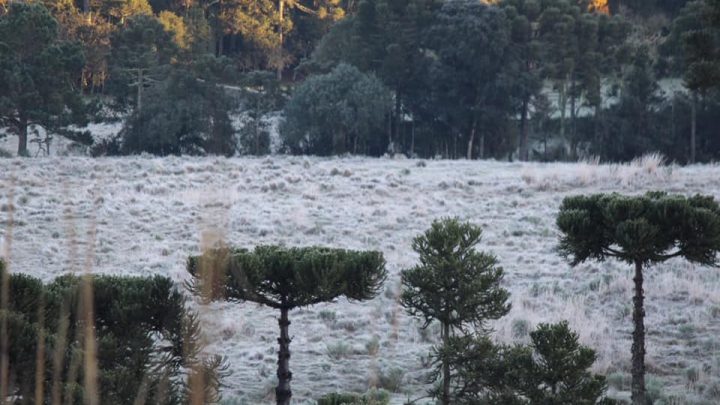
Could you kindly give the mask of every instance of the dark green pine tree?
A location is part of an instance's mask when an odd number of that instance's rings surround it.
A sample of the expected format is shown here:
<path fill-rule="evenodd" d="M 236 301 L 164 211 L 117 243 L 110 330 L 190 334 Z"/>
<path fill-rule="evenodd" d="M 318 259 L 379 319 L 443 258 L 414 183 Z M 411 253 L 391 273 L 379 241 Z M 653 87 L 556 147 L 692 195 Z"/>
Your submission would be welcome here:
<path fill-rule="evenodd" d="M 57 23 L 48 10 L 40 3 L 11 2 L 6 13 L 0 13 L 0 126 L 7 127 L 19 137 L 18 155 L 27 155 L 28 128 L 32 125 L 40 126 L 49 131 L 55 130 L 74 122 L 81 123 L 83 118 L 84 105 L 80 96 L 79 81 L 84 64 L 82 49 L 79 44 L 60 40 Z"/>
<path fill-rule="evenodd" d="M 480 242 L 482 232 L 480 227 L 454 219 L 435 220 L 428 231 L 414 239 L 412 244 L 413 250 L 419 254 L 420 265 L 402 271 L 403 292 L 401 296 L 401 303 L 410 315 L 422 317 L 424 321 L 424 329 L 436 320 L 441 324 L 442 349 L 450 344 L 451 336 L 457 331 L 467 331 L 468 326 L 472 326 L 481 331 L 485 330 L 487 321 L 500 318 L 511 309 L 507 301 L 509 293 L 500 286 L 503 276 L 503 269 L 497 266 L 497 260 L 493 255 L 477 251 L 473 248 Z M 448 405 L 451 401 L 451 364 L 440 355 L 437 375 L 442 375 L 442 391 L 439 395 L 443 404 Z"/>
<path fill-rule="evenodd" d="M 201 256 L 189 257 L 188 270 L 195 279 L 190 288 L 207 300 L 250 301 L 280 310 L 279 325 L 280 329 L 276 397 L 278 405 L 290 405 L 291 393 L 290 384 L 292 375 L 289 369 L 290 350 L 289 321 L 288 315 L 290 310 L 323 302 L 330 302 L 341 296 L 351 300 L 367 300 L 376 296 L 386 277 L 385 262 L 381 252 L 362 252 L 318 247 L 300 248 L 288 248 L 276 246 L 258 246 L 254 250 L 221 248 L 208 251 Z"/>
<path fill-rule="evenodd" d="M 518 392 L 532 404 L 559 404 L 592 405 L 599 403 L 608 404 L 612 402 L 604 398 L 606 385 L 604 376 L 592 374 L 589 370 L 597 358 L 595 352 L 590 348 L 579 344 L 578 335 L 569 328 L 567 320 L 556 324 L 541 324 L 530 334 L 531 342 L 529 347 L 518 347 L 511 349 L 512 354 L 508 356 L 514 366 L 511 374 L 511 384 L 516 386 Z"/>
<path fill-rule="evenodd" d="M 635 288 L 633 318 L 634 325 L 632 351 L 632 400 L 634 405 L 645 405 L 645 343 L 643 277 L 643 269 L 653 264 L 660 263 L 675 257 L 683 258 L 691 262 L 707 265 L 717 265 L 716 255 L 720 249 L 720 208 L 713 197 L 697 195 L 689 198 L 678 195 L 671 195 L 661 192 L 651 192 L 641 196 L 624 196 L 617 194 L 603 194 L 569 197 L 563 201 L 556 222 L 562 234 L 558 248 L 560 253 L 569 259 L 572 266 L 591 259 L 603 261 L 611 257 L 634 266 L 634 284 Z"/>

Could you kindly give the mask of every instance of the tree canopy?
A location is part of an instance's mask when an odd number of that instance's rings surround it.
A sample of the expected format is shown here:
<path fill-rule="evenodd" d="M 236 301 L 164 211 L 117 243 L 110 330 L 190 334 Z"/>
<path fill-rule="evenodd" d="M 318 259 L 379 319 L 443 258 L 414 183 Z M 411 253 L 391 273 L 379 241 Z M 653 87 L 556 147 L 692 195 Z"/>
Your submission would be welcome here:
<path fill-rule="evenodd" d="M 383 153 L 385 144 L 383 140 L 385 116 L 389 109 L 390 97 L 385 87 L 376 77 L 361 72 L 353 66 L 341 63 L 329 73 L 312 77 L 296 88 L 285 108 L 285 121 L 281 127 L 281 136 L 291 152 L 322 155 L 363 152 L 375 155 Z"/>
<path fill-rule="evenodd" d="M 717 263 L 716 253 L 720 248 L 720 208 L 713 197 L 700 195 L 689 197 L 658 192 L 651 192 L 641 196 L 625 196 L 618 194 L 601 194 L 571 197 L 564 199 L 556 222 L 562 233 L 559 246 L 560 253 L 569 258 L 573 265 L 591 259 L 600 261 L 613 257 L 630 264 L 640 261 L 643 265 L 661 262 L 674 257 L 680 257 L 699 264 L 713 265 Z"/>
<path fill-rule="evenodd" d="M 83 52 L 79 43 L 60 40 L 57 22 L 46 8 L 38 3 L 13 2 L 9 5 L 7 13 L 0 13 L 0 126 L 9 127 L 13 133 L 19 137 L 18 155 L 27 155 L 28 129 L 32 124 L 48 130 L 55 130 L 75 122 L 83 122 L 85 107 L 80 95 L 78 83 L 84 64 Z"/>

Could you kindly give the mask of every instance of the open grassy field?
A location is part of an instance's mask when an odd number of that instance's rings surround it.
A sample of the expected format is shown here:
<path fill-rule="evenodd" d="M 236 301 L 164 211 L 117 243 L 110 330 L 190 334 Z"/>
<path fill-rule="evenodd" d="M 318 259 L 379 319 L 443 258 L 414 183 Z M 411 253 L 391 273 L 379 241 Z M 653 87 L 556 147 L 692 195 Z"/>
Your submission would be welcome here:
<path fill-rule="evenodd" d="M 309 400 L 331 391 L 364 391 L 373 385 L 396 390 L 394 401 L 423 396 L 427 349 L 438 339 L 439 329 L 419 330 L 420 323 L 406 316 L 398 303 L 399 271 L 417 260 L 409 245 L 413 237 L 425 230 L 436 217 L 456 216 L 484 226 L 484 238 L 479 248 L 496 254 L 506 273 L 505 286 L 512 292 L 512 312 L 493 326 L 497 340 L 520 343 L 537 323 L 567 319 L 586 344 L 599 351 L 595 371 L 609 375 L 612 396 L 629 396 L 632 280 L 630 267 L 617 262 L 589 263 L 571 269 L 555 251 L 558 236 L 554 218 L 564 196 L 600 192 L 640 193 L 651 189 L 686 194 L 704 193 L 720 198 L 720 166 L 710 165 L 683 167 L 662 164 L 655 156 L 624 165 L 507 163 L 487 161 L 431 161 L 359 158 L 329 159 L 275 156 L 255 159 L 193 158 L 78 158 L 0 159 L 0 242 L 13 271 L 50 279 L 65 272 L 80 271 L 89 259 L 94 272 L 126 275 L 165 274 L 180 282 L 189 278 L 184 269 L 186 257 L 218 241 L 249 247 L 258 244 L 313 245 L 380 250 L 385 254 L 390 275 L 383 294 L 368 303 L 339 302 L 291 312 L 293 390 L 295 400 Z M 647 346 L 651 396 L 677 399 L 678 403 L 720 403 L 720 270 L 690 265 L 678 259 L 646 271 Z M 276 364 L 277 312 L 249 304 L 196 304 L 204 323 L 210 350 L 227 356 L 233 373 L 223 393 L 228 403 L 261 403 L 272 399 Z M 11 230 L 7 225 L 11 210 L 15 221 Z"/>

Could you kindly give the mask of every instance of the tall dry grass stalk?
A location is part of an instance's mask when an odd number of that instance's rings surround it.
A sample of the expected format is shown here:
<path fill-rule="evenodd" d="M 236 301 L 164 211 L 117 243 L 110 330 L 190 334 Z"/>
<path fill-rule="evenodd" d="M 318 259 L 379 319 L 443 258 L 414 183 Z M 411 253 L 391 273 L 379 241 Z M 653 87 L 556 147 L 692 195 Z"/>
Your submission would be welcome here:
<path fill-rule="evenodd" d="M 8 193 L 8 211 L 7 230 L 5 238 L 3 255 L 5 259 L 5 270 L 2 274 L 2 279 L 0 283 L 0 313 L 9 309 L 9 291 L 10 271 L 11 265 L 10 260 L 10 256 L 12 240 L 12 234 L 14 223 L 14 203 L 15 179 L 12 175 L 9 180 Z M 9 332 L 7 322 L 8 317 L 4 315 L 0 317 L 0 405 L 5 405 L 8 399 L 9 394 L 8 390 L 10 381 L 9 377 Z"/>
<path fill-rule="evenodd" d="M 88 240 L 84 270 L 84 281 L 82 284 L 82 305 L 83 311 L 81 314 L 84 321 L 84 385 L 84 403 L 87 405 L 99 405 L 100 401 L 100 395 L 98 387 L 97 345 L 95 332 L 93 298 L 94 298 L 93 289 L 92 269 L 94 257 L 97 227 L 96 215 L 93 213 L 88 234 Z"/>
<path fill-rule="evenodd" d="M 45 388 L 44 384 L 45 362 L 45 299 L 44 294 L 39 297 L 38 312 L 37 316 L 38 322 L 38 341 L 36 354 L 35 383 L 35 404 L 44 404 L 44 392 Z"/>

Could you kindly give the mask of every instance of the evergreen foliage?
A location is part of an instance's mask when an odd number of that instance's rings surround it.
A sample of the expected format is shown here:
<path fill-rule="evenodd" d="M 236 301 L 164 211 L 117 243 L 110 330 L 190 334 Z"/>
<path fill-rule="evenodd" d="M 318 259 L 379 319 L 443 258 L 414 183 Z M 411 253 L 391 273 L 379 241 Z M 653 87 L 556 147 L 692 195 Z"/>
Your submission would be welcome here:
<path fill-rule="evenodd" d="M 142 14 L 135 17 L 128 19 L 127 23 L 111 35 L 110 79 L 107 85 L 108 92 L 113 95 L 120 108 L 131 106 L 136 110 L 142 110 L 144 90 L 159 81 L 167 72 L 172 58 L 176 55 L 177 51 L 172 33 L 167 31 L 161 22 L 151 15 Z"/>
<path fill-rule="evenodd" d="M 433 80 L 431 88 L 437 98 L 435 104 L 439 111 L 439 118 L 445 122 L 449 131 L 467 144 L 465 156 L 469 159 L 475 156 L 475 147 L 480 158 L 486 157 L 486 134 L 499 134 L 498 128 L 506 129 L 498 123 L 505 122 L 511 110 L 510 94 L 512 73 L 503 69 L 507 62 L 506 50 L 510 45 L 510 28 L 505 15 L 500 9 L 471 0 L 446 2 L 437 13 L 428 32 L 428 46 L 437 54 L 437 62 L 430 67 Z"/>
<path fill-rule="evenodd" d="M 372 390 L 365 394 L 343 393 L 333 393 L 327 394 L 318 399 L 317 405 L 389 405 L 389 395 L 387 391 L 377 390 Z"/>
<path fill-rule="evenodd" d="M 23 156 L 28 154 L 27 146 L 29 126 L 36 125 L 50 131 L 76 123 L 81 123 L 86 120 L 85 113 L 86 109 L 77 85 L 80 78 L 84 63 L 82 48 L 79 43 L 60 40 L 58 23 L 41 3 L 11 2 L 6 13 L 0 13 L 0 127 L 8 127 L 12 133 L 19 137 L 18 155 Z"/>
<path fill-rule="evenodd" d="M 97 348 L 96 357 L 98 372 L 101 403 L 125 403 L 170 404 L 186 403 L 191 394 L 188 372 L 205 374 L 204 390 L 203 403 L 213 403 L 219 400 L 219 380 L 225 373 L 224 360 L 216 357 L 204 358 L 200 356 L 200 331 L 197 317 L 185 307 L 185 300 L 170 279 L 158 276 L 142 278 L 105 276 L 82 278 L 71 275 L 61 276 L 45 286 L 36 278 L 13 273 L 9 277 L 8 308 L 1 314 L 8 323 L 10 365 L 9 394 L 23 399 L 21 403 L 57 403 L 60 398 L 65 403 L 84 403 L 88 401 L 82 381 L 85 348 L 84 335 L 86 316 L 81 302 L 86 287 L 92 288 L 93 319 Z M 37 370 L 38 363 L 42 365 L 43 370 Z"/>
<path fill-rule="evenodd" d="M 127 121 L 122 132 L 122 151 L 129 154 L 146 152 L 158 155 L 174 155 L 187 154 L 191 155 L 212 154 L 230 156 L 234 154 L 236 146 L 234 136 L 235 132 L 228 114 L 233 105 L 232 101 L 219 86 L 212 82 L 199 79 L 194 74 L 177 68 L 164 80 L 156 84 L 147 91 L 142 110 L 136 110 Z"/>
<path fill-rule="evenodd" d="M 364 152 L 375 156 L 384 152 L 383 128 L 390 101 L 387 90 L 379 80 L 372 75 L 365 75 L 352 65 L 340 64 L 328 74 L 313 76 L 296 88 L 285 108 L 285 120 L 281 126 L 281 135 L 285 144 L 292 153 L 305 153 L 323 155 Z"/>
<path fill-rule="evenodd" d="M 635 288 L 633 319 L 634 326 L 632 352 L 632 402 L 637 405 L 645 405 L 645 332 L 644 321 L 643 268 L 678 256 L 692 262 L 707 265 L 717 265 L 716 255 L 720 249 L 720 207 L 712 196 L 701 196 L 687 197 L 659 192 L 652 192 L 641 196 L 624 196 L 616 194 L 599 194 L 587 196 L 568 197 L 564 200 L 557 218 L 557 224 L 562 234 L 558 248 L 559 252 L 570 260 L 572 266 L 588 260 L 603 260 L 613 258 L 635 266 L 634 284 Z"/>
<path fill-rule="evenodd" d="M 239 136 L 239 148 L 242 153 L 256 155 L 270 154 L 270 124 L 263 118 L 268 114 L 281 108 L 285 101 L 285 97 L 279 84 L 274 75 L 268 72 L 250 72 L 242 79 L 242 86 L 246 89 L 242 95 L 244 101 L 243 106 L 245 113 L 245 125 L 241 128 Z"/>
<path fill-rule="evenodd" d="M 414 251 L 418 253 L 420 264 L 412 268 L 403 270 L 401 279 L 403 287 L 401 303 L 410 315 L 421 317 L 424 321 L 423 328 L 428 327 L 432 321 L 437 321 L 441 324 L 442 344 L 441 349 L 449 347 L 452 335 L 456 332 L 468 332 L 469 325 L 481 331 L 485 330 L 487 321 L 498 319 L 508 313 L 511 306 L 506 302 L 510 294 L 500 286 L 503 276 L 503 269 L 497 266 L 495 256 L 476 251 L 475 247 L 480 241 L 482 231 L 480 227 L 467 223 L 462 223 L 457 219 L 450 218 L 434 221 L 429 230 L 415 238 L 412 245 Z M 436 365 L 435 375 L 440 378 L 443 384 L 442 391 L 433 395 L 440 397 L 443 404 L 451 403 L 450 389 L 451 383 L 450 363 L 442 355 Z"/>
<path fill-rule="evenodd" d="M 589 370 L 596 358 L 594 350 L 579 344 L 577 334 L 569 329 L 567 321 L 556 324 L 540 324 L 530 335 L 530 345 L 503 346 L 495 345 L 486 337 L 465 336 L 452 338 L 449 346 L 439 352 L 439 357 L 444 358 L 451 364 L 455 375 L 455 404 L 505 404 L 509 405 L 552 404 L 565 404 L 590 405 L 615 403 L 605 397 L 606 384 L 603 376 L 592 374 Z"/>
<path fill-rule="evenodd" d="M 290 352 L 289 347 L 290 339 L 288 331 L 290 323 L 288 316 L 290 310 L 323 302 L 331 302 L 340 297 L 358 301 L 371 299 L 377 295 L 386 277 L 385 262 L 380 252 L 362 252 L 318 247 L 298 248 L 286 248 L 278 246 L 258 246 L 253 250 L 221 248 L 208 251 L 202 255 L 188 258 L 188 270 L 194 280 L 190 287 L 196 293 L 209 300 L 246 301 L 254 302 L 280 310 L 279 325 L 280 329 L 276 397 L 278 405 L 289 405 L 292 394 L 290 387 L 292 375 L 289 369 Z"/>

